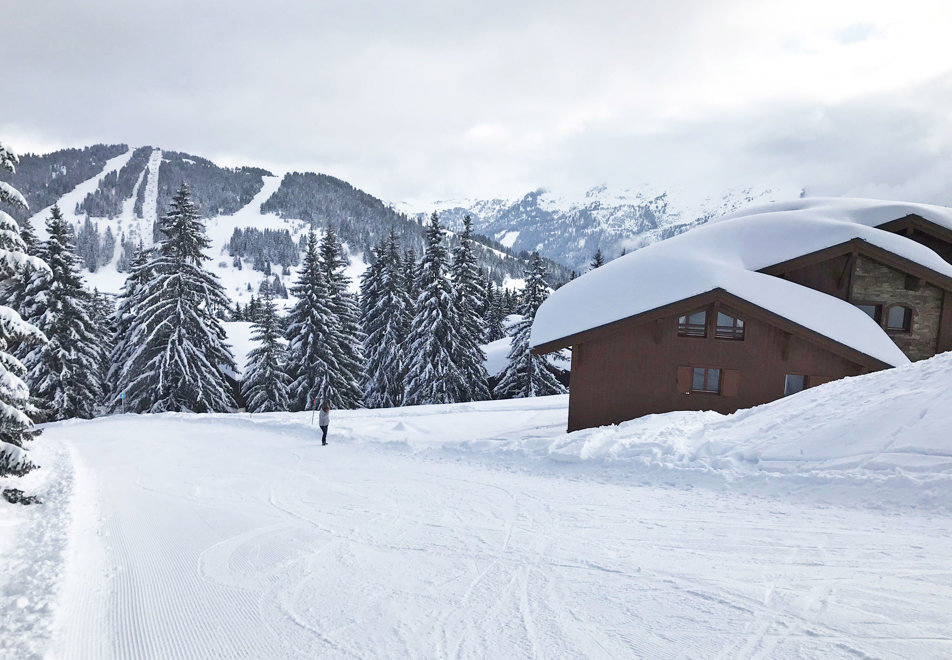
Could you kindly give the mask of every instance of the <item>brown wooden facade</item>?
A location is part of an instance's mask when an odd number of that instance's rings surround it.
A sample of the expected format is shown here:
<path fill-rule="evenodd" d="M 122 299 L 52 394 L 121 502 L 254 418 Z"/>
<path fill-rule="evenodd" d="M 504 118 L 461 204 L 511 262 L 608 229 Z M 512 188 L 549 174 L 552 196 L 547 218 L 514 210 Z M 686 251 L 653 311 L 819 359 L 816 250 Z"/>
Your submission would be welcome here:
<path fill-rule="evenodd" d="M 890 366 L 719 289 L 535 348 L 541 353 L 566 345 L 573 345 L 568 431 L 621 422 L 647 414 L 683 410 L 712 410 L 727 413 L 783 397 L 788 376 L 804 378 L 806 388 L 846 376 L 862 374 Z M 679 335 L 681 317 L 700 310 L 707 310 L 704 337 Z M 717 338 L 718 311 L 743 322 L 743 337 Z M 718 370 L 717 391 L 704 391 L 708 386 L 695 387 L 695 369 Z"/>

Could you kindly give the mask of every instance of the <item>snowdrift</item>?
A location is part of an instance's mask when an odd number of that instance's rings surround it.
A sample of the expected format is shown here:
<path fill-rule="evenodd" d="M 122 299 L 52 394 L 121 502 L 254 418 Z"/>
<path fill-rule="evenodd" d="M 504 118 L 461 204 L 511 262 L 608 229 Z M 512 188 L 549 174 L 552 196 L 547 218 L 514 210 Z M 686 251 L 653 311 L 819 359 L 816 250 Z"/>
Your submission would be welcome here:
<path fill-rule="evenodd" d="M 710 412 L 677 412 L 648 416 L 614 426 L 564 433 L 567 397 L 409 408 L 393 411 L 339 412 L 351 441 L 404 447 L 407 451 L 443 451 L 517 463 L 526 462 L 525 467 L 568 463 L 606 469 L 616 478 L 738 488 L 746 491 L 799 493 L 807 497 L 877 506 L 888 504 L 952 508 L 952 408 L 947 397 L 952 385 L 952 354 L 943 354 L 932 359 L 881 372 L 832 382 L 768 404 L 727 415 Z"/>

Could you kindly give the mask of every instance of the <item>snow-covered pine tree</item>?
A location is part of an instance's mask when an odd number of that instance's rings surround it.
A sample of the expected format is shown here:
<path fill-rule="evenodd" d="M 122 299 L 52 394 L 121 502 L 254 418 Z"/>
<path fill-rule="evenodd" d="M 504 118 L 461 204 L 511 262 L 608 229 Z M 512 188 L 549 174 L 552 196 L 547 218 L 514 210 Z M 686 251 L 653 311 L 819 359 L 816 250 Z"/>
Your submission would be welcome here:
<path fill-rule="evenodd" d="M 335 394 L 329 382 L 331 375 L 339 371 L 334 355 L 327 349 L 328 337 L 337 321 L 327 306 L 328 287 L 319 259 L 317 238 L 312 229 L 307 235 L 304 255 L 297 279 L 290 292 L 298 300 L 289 313 L 286 336 L 288 340 L 287 359 L 287 373 L 291 379 L 290 392 L 290 410 L 305 410 L 324 403 L 335 407 L 330 395 Z"/>
<path fill-rule="evenodd" d="M 0 291 L 6 304 L 23 316 L 23 306 L 25 301 L 27 285 L 33 278 L 32 267 L 27 265 L 20 276 L 7 279 L 0 284 Z M 19 229 L 19 233 L 25 247 L 24 252 L 28 255 L 39 258 L 39 243 L 29 219 L 23 221 Z"/>
<path fill-rule="evenodd" d="M 52 270 L 36 274 L 27 287 L 24 304 L 25 317 L 47 336 L 48 342 L 29 351 L 23 359 L 31 392 L 44 408 L 44 419 L 92 418 L 102 400 L 102 371 L 104 358 L 95 325 L 89 314 L 91 295 L 84 289 L 70 226 L 63 218 L 60 209 L 54 205 L 46 225 L 49 238 L 40 247 L 40 255 Z"/>
<path fill-rule="evenodd" d="M 286 411 L 290 406 L 289 391 L 290 379 L 285 370 L 285 349 L 281 338 L 282 334 L 275 303 L 269 291 L 262 297 L 258 319 L 254 322 L 252 339 L 259 344 L 249 352 L 247 365 L 242 384 L 242 392 L 246 398 L 246 410 L 252 413 Z"/>
<path fill-rule="evenodd" d="M 420 292 L 419 277 L 419 270 L 420 266 L 416 261 L 416 255 L 411 245 L 406 250 L 403 255 L 404 275 L 404 279 L 408 297 L 414 305 L 419 297 Z"/>
<path fill-rule="evenodd" d="M 143 337 L 139 335 L 145 330 L 137 321 L 142 302 L 149 292 L 148 284 L 153 275 L 150 264 L 151 253 L 145 250 L 140 242 L 134 253 L 128 266 L 129 274 L 124 284 L 112 322 L 113 338 L 106 382 L 106 407 L 111 413 L 124 410 L 124 401 L 121 395 L 128 390 L 130 380 L 135 374 L 128 369 L 135 356 L 143 346 Z"/>
<path fill-rule="evenodd" d="M 405 342 L 410 323 L 411 302 L 407 293 L 403 266 L 395 231 L 391 229 L 390 234 L 373 252 L 375 258 L 362 277 L 361 294 L 362 327 L 365 336 L 364 351 L 367 357 L 364 396 L 365 405 L 372 408 L 396 407 L 402 404 L 403 400 L 406 365 Z"/>
<path fill-rule="evenodd" d="M 127 409 L 133 412 L 189 411 L 194 412 L 225 412 L 235 407 L 223 369 L 235 372 L 235 364 L 221 323 L 217 315 L 228 307 L 228 300 L 216 276 L 205 269 L 202 263 L 209 259 L 203 252 L 210 244 L 187 185 L 183 184 L 173 197 L 168 213 L 158 220 L 158 225 L 164 239 L 145 267 L 152 273 L 130 330 L 138 345 L 128 370 Z"/>
<path fill-rule="evenodd" d="M 254 322 L 260 310 L 260 306 L 258 301 L 253 294 L 252 294 L 246 308 L 245 315 L 245 320 L 247 321 Z"/>
<path fill-rule="evenodd" d="M 328 226 L 319 247 L 320 262 L 327 285 L 327 296 L 326 303 L 336 321 L 328 335 L 328 347 L 333 353 L 339 371 L 330 374 L 328 396 L 323 402 L 333 407 L 349 409 L 361 407 L 363 400 L 362 388 L 364 359 L 362 347 L 363 337 L 360 327 L 360 316 L 358 303 L 354 295 L 349 292 L 350 278 L 343 273 L 347 263 L 343 257 L 343 248 L 332 227 Z"/>
<path fill-rule="evenodd" d="M 503 325 L 505 319 L 504 300 L 502 292 L 498 289 L 490 278 L 487 282 L 485 295 L 486 297 L 486 331 L 483 342 L 487 343 L 501 339 L 507 335 Z"/>
<path fill-rule="evenodd" d="M 47 340 L 37 328 L 23 320 L 18 312 L 5 305 L 0 305 L 0 476 L 21 476 L 35 467 L 24 448 L 24 443 L 35 435 L 30 417 L 34 410 L 30 403 L 30 391 L 23 378 L 26 372 L 21 362 L 7 351 L 15 344 L 41 344 Z M 39 258 L 27 254 L 27 247 L 13 218 L 0 208 L 0 283 L 4 288 L 12 281 L 19 281 L 29 272 L 48 272 L 48 267 Z M 22 195 L 8 183 L 0 181 L 0 204 L 21 208 L 28 208 Z M 0 143 L 0 170 L 14 172 L 17 161 L 15 154 Z"/>
<path fill-rule="evenodd" d="M 565 388 L 556 378 L 546 356 L 532 354 L 530 350 L 530 336 L 532 324 L 537 310 L 548 295 L 545 266 L 538 253 L 533 253 L 529 268 L 525 271 L 526 281 L 519 312 L 523 317 L 510 328 L 513 339 L 508 357 L 509 361 L 500 381 L 494 390 L 494 396 L 499 399 L 531 397 L 565 393 Z"/>
<path fill-rule="evenodd" d="M 434 211 L 426 231 L 425 253 L 419 269 L 420 294 L 415 306 L 415 314 L 407 340 L 408 368 L 404 403 L 408 405 L 452 403 L 467 400 L 469 392 L 468 384 L 464 382 L 464 375 L 456 361 L 456 346 L 461 342 L 457 329 L 460 325 L 455 292 L 448 276 L 447 251 L 438 216 Z"/>
<path fill-rule="evenodd" d="M 115 303 L 111 296 L 99 292 L 97 287 L 92 293 L 88 305 L 90 318 L 93 323 L 93 327 L 96 338 L 96 347 L 100 362 L 100 380 L 104 396 L 108 394 L 107 380 L 110 364 L 110 357 L 115 336 Z"/>
<path fill-rule="evenodd" d="M 485 333 L 485 325 L 480 311 L 483 290 L 482 283 L 472 239 L 472 221 L 470 216 L 466 215 L 463 220 L 464 230 L 459 236 L 459 243 L 453 251 L 453 259 L 451 269 L 451 276 L 456 296 L 459 324 L 457 328 L 460 342 L 455 346 L 457 354 L 455 360 L 462 373 L 464 382 L 468 390 L 465 400 L 479 401 L 489 399 L 490 393 L 487 381 L 488 376 L 484 364 L 487 357 L 480 344 Z"/>

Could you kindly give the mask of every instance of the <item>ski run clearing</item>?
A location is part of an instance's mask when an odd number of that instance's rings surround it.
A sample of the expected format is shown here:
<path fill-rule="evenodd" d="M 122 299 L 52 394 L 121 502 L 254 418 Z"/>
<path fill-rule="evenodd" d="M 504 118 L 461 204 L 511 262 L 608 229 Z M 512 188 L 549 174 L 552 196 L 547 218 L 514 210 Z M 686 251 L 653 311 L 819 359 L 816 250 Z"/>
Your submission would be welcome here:
<path fill-rule="evenodd" d="M 952 354 L 931 360 L 833 383 L 738 414 L 684 413 L 651 416 L 617 426 L 565 434 L 567 397 L 379 410 L 333 411 L 328 446 L 322 447 L 310 414 L 118 416 L 48 425 L 31 452 L 43 468 L 10 483 L 43 498 L 42 506 L 0 505 L 0 657 L 13 658 L 952 658 L 952 447 L 948 393 L 952 388 Z"/>

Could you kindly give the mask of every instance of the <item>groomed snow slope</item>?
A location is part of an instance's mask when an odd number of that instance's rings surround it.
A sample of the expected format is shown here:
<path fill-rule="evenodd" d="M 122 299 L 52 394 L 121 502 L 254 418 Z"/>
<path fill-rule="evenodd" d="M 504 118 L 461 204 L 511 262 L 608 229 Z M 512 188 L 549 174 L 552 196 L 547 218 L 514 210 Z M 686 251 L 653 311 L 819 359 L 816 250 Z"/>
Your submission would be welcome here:
<path fill-rule="evenodd" d="M 591 657 L 770 658 L 947 657 L 952 653 L 952 570 L 947 549 L 952 530 L 952 447 L 947 393 L 952 387 L 952 354 L 919 363 L 836 382 L 738 414 L 684 413 L 651 416 L 614 427 L 565 434 L 567 397 L 333 413 L 329 446 L 321 448 L 309 414 L 128 416 L 50 425 L 33 454 L 45 467 L 20 482 L 44 498 L 44 506 L 0 505 L 0 657 L 139 658 Z"/>

